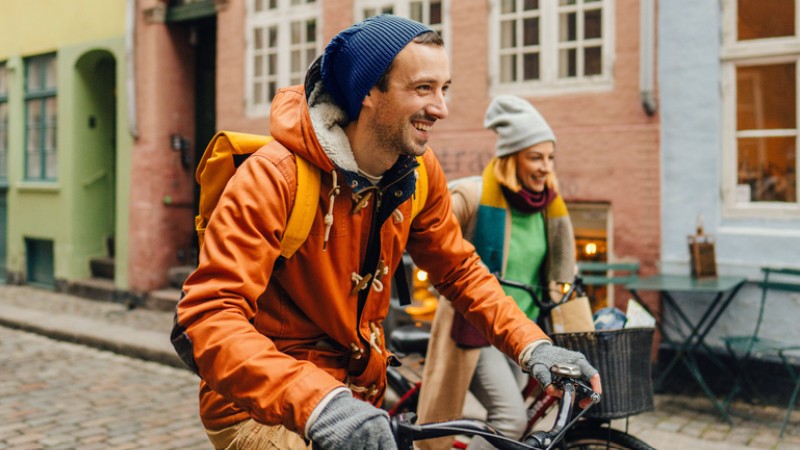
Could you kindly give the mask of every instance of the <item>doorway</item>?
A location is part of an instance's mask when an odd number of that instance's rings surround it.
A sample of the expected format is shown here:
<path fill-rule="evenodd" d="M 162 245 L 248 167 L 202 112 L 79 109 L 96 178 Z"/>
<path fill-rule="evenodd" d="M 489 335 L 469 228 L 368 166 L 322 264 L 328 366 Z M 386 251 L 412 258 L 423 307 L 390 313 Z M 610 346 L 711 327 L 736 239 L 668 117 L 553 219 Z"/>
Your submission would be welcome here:
<path fill-rule="evenodd" d="M 191 22 L 193 37 L 195 44 L 195 115 L 194 160 L 193 171 L 195 170 L 207 145 L 216 133 L 216 55 L 217 33 L 217 16 L 210 16 Z M 192 229 L 194 254 L 190 260 L 196 264 L 199 251 L 199 244 L 193 227 Z M 200 186 L 195 182 L 194 191 L 193 210 L 198 211 Z"/>
<path fill-rule="evenodd" d="M 116 87 L 117 65 L 112 53 L 102 50 L 92 50 L 79 58 L 76 64 L 74 121 L 75 141 L 75 193 L 74 236 L 76 259 L 90 262 L 85 270 L 95 277 L 114 279 L 116 204 L 117 91 Z"/>
<path fill-rule="evenodd" d="M 610 204 L 605 202 L 568 202 L 568 207 L 575 234 L 575 253 L 577 262 L 609 262 L 613 254 L 613 224 Z M 614 289 L 609 285 L 586 286 L 587 293 L 592 302 L 593 311 L 606 307 L 614 305 Z"/>
<path fill-rule="evenodd" d="M 192 143 L 183 148 L 182 162 L 187 170 L 193 175 L 207 145 L 216 133 L 216 114 L 217 20 L 217 2 L 210 0 L 170 0 L 166 16 L 166 21 L 181 39 L 180 45 L 181 49 L 188 42 L 191 49 L 194 81 L 193 92 L 195 108 L 194 113 L 194 122 L 195 130 Z M 187 223 L 186 229 L 192 236 L 191 254 L 187 255 L 185 249 L 178 249 L 179 259 L 196 266 L 199 248 L 193 220 Z M 194 182 L 193 189 L 192 211 L 197 212 L 199 203 L 199 185 Z M 187 64 L 191 58 L 186 58 Z"/>

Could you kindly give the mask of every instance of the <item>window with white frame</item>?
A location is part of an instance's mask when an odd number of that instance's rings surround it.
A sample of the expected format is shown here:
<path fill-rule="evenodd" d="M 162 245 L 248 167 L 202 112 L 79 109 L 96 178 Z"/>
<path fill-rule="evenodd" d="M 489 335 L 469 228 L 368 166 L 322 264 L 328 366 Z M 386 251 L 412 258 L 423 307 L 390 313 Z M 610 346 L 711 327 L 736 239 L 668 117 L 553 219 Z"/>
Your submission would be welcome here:
<path fill-rule="evenodd" d="M 320 35 L 320 0 L 248 0 L 246 67 L 246 96 L 249 116 L 268 115 L 270 102 L 279 88 L 303 83 L 307 69 L 321 52 Z"/>
<path fill-rule="evenodd" d="M 613 55 L 613 0 L 493 0 L 490 27 L 491 56 L 490 67 L 492 88 L 495 93 L 510 92 L 523 95 L 594 89 L 608 89 L 611 85 L 611 71 Z"/>
<path fill-rule="evenodd" d="M 428 26 L 439 34 L 445 42 L 448 42 L 448 31 L 445 23 L 447 15 L 445 11 L 447 4 L 447 0 L 386 0 L 382 1 L 370 0 L 357 0 L 355 4 L 357 20 L 361 20 L 375 15 L 384 14 L 394 14 L 399 16 L 406 17 L 424 24 Z"/>
<path fill-rule="evenodd" d="M 756 0 L 726 0 L 724 4 L 724 29 L 722 62 L 723 92 L 724 201 L 727 213 L 760 216 L 770 213 L 800 215 L 797 180 L 798 164 L 797 150 L 798 128 L 798 67 L 800 63 L 800 37 L 797 32 L 796 25 L 798 11 L 797 0 L 771 0 L 767 2 Z"/>
<path fill-rule="evenodd" d="M 55 181 L 57 177 L 57 110 L 56 57 L 53 53 L 25 59 L 25 169 L 25 179 L 31 181 Z"/>
<path fill-rule="evenodd" d="M 9 122 L 8 97 L 9 91 L 8 70 L 5 62 L 0 62 L 0 185 L 7 183 L 8 171 L 8 128 Z"/>

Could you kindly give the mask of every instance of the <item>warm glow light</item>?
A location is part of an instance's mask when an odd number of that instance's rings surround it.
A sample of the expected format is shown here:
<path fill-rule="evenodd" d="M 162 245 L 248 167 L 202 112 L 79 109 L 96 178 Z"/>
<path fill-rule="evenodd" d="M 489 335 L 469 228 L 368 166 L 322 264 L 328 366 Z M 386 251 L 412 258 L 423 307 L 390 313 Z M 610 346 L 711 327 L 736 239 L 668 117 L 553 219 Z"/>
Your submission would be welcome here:
<path fill-rule="evenodd" d="M 585 254 L 589 255 L 593 255 L 597 253 L 597 245 L 591 242 L 586 244 L 585 249 Z"/>
<path fill-rule="evenodd" d="M 423 282 L 427 280 L 428 278 L 427 272 L 419 270 L 418 270 L 416 274 L 416 277 L 418 281 Z"/>
<path fill-rule="evenodd" d="M 568 292 L 571 287 L 572 286 L 568 283 L 566 283 L 562 285 L 562 294 L 564 294 Z"/>

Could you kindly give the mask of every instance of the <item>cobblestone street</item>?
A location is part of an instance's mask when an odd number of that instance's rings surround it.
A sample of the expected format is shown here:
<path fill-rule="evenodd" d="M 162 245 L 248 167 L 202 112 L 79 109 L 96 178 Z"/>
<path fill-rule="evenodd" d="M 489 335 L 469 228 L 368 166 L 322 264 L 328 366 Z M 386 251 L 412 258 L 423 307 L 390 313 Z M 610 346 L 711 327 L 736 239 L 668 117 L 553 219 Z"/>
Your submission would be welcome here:
<path fill-rule="evenodd" d="M 210 447 L 197 415 L 197 377 L 188 371 L 51 339 L 22 331 L 0 327 L 0 352 L 3 356 L 0 371 L 0 448 L 25 449 L 132 449 L 136 448 L 181 449 L 206 449 Z"/>
<path fill-rule="evenodd" d="M 141 309 L 129 310 L 124 304 L 95 301 L 26 286 L 0 285 L 0 423 L 0 449 L 211 449 L 197 415 L 197 377 L 179 365 L 168 336 L 173 316 L 172 312 Z M 694 394 L 665 393 L 654 395 L 655 409 L 631 417 L 627 426 L 629 431 L 655 448 L 669 450 L 739 450 L 762 449 L 779 450 L 800 448 L 800 408 L 792 412 L 784 437 L 779 439 L 778 432 L 786 409 L 782 406 L 749 404 L 737 401 L 730 408 L 733 424 L 722 423 L 717 417 L 707 397 Z M 614 422 L 615 429 L 626 429 L 626 422 L 621 419 Z M 117 349 L 115 353 L 94 347 Z M 54 340 L 43 336 L 56 336 L 63 340 Z M 147 357 L 130 358 L 131 354 Z"/>

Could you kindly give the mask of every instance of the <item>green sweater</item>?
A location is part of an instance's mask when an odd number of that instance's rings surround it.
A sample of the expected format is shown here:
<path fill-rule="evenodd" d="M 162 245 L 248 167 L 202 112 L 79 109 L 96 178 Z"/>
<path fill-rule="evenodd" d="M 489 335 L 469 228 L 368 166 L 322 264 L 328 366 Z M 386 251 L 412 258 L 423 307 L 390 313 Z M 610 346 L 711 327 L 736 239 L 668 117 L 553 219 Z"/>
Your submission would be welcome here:
<path fill-rule="evenodd" d="M 545 277 L 542 275 L 547 248 L 543 213 L 528 214 L 517 211 L 511 208 L 511 234 L 505 274 L 504 278 L 536 287 L 536 293 L 541 299 L 542 291 L 541 285 Z M 519 307 L 530 319 L 535 321 L 538 316 L 539 310 L 528 293 L 521 289 L 504 286 L 505 292 L 514 298 Z"/>

